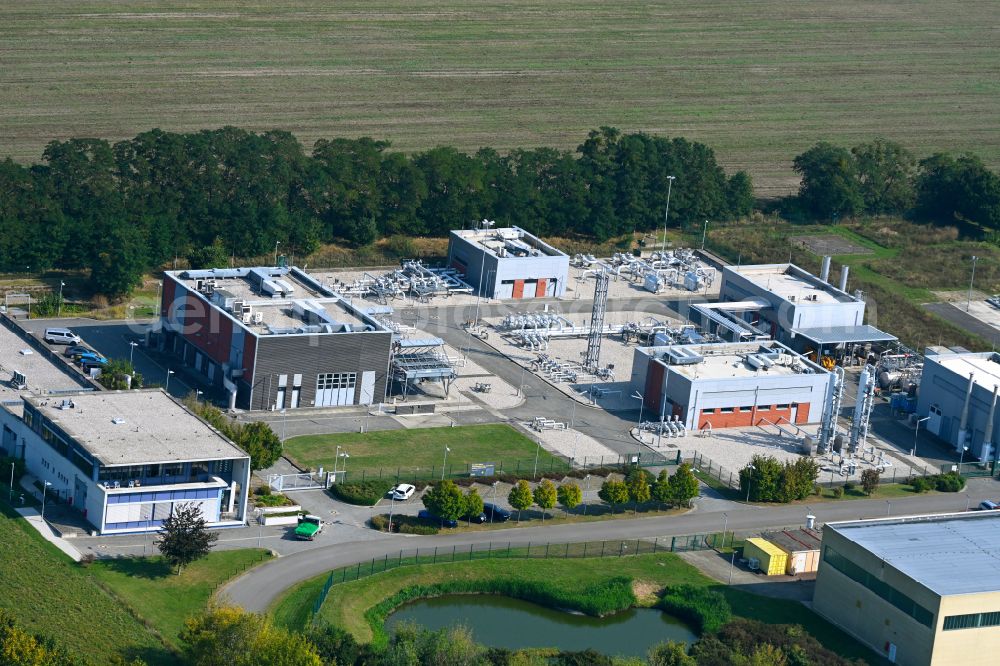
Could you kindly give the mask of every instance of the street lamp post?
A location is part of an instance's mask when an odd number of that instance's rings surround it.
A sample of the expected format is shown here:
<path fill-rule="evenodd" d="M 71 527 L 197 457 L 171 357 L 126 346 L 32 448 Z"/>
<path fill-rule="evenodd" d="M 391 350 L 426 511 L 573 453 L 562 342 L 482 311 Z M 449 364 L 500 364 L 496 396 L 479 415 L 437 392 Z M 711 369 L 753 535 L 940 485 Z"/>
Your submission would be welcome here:
<path fill-rule="evenodd" d="M 200 399 L 204 392 L 199 389 L 196 389 L 196 403 L 200 403 Z"/>
<path fill-rule="evenodd" d="M 388 531 L 391 535 L 392 531 L 392 521 L 394 509 L 395 493 L 396 492 L 392 492 L 390 497 L 391 497 L 390 509 L 388 523 Z"/>
<path fill-rule="evenodd" d="M 9 502 L 12 505 L 13 489 L 14 474 L 15 468 L 15 463 L 11 461 L 10 489 Z"/>
<path fill-rule="evenodd" d="M 129 360 L 130 366 L 133 366 L 133 372 L 134 370 L 134 364 L 133 360 L 134 356 L 134 350 L 139 344 L 133 341 L 129 341 L 130 351 L 130 355 Z"/>
<path fill-rule="evenodd" d="M 169 386 L 170 376 L 176 373 L 168 368 L 166 376 L 165 388 L 165 392 L 169 394 Z"/>
<path fill-rule="evenodd" d="M 637 466 L 641 460 L 643 439 L 642 422 L 643 409 L 644 405 L 644 396 L 636 390 L 631 397 L 640 401 L 640 407 L 638 425 L 638 453 Z"/>
<path fill-rule="evenodd" d="M 891 502 L 888 500 L 886 500 L 887 507 L 887 511 L 886 515 L 889 516 L 891 515 Z"/>
<path fill-rule="evenodd" d="M 63 288 L 65 285 L 64 281 L 60 280 L 60 286 L 58 299 L 57 312 L 57 317 L 61 317 L 61 311 L 63 296 Z"/>
<path fill-rule="evenodd" d="M 747 504 L 749 501 L 750 491 L 752 483 L 752 473 L 756 468 L 752 465 L 747 465 L 748 473 L 748 483 L 746 500 Z"/>
<path fill-rule="evenodd" d="M 491 510 L 490 515 L 490 525 L 492 526 L 493 523 L 495 510 L 497 506 L 497 490 L 499 481 L 494 481 L 492 485 L 493 487 L 493 504 L 494 510 Z"/>
<path fill-rule="evenodd" d="M 274 266 L 276 267 L 278 264 L 278 248 L 280 244 L 280 241 L 276 241 L 275 245 L 274 258 Z"/>
<path fill-rule="evenodd" d="M 537 475 L 537 470 L 540 448 L 540 441 L 536 441 L 536 454 L 534 463 L 533 476 L 533 480 Z"/>
<path fill-rule="evenodd" d="M 589 492 L 589 485 L 590 475 L 588 474 L 585 476 L 586 492 Z M 587 504 L 585 496 L 583 498 L 584 511 L 584 515 L 586 516 L 587 510 Z"/>
<path fill-rule="evenodd" d="M 930 419 L 930 416 L 926 416 L 928 417 L 919 418 L 916 423 L 915 429 L 914 440 L 914 444 L 913 448 L 911 452 L 911 456 L 916 456 L 917 443 L 918 439 L 918 435 L 920 424 L 921 423 Z"/>
<path fill-rule="evenodd" d="M 281 442 L 284 443 L 286 438 L 287 413 L 286 408 L 281 408 L 282 420 L 282 429 Z"/>
<path fill-rule="evenodd" d="M 665 212 L 664 237 L 663 239 L 661 252 L 665 254 L 667 238 L 667 228 L 669 216 L 670 197 L 671 197 L 672 184 L 675 179 L 674 175 L 667 176 L 668 182 L 668 194 Z"/>
<path fill-rule="evenodd" d="M 970 285 L 968 295 L 967 306 L 966 310 L 969 312 L 971 305 L 971 301 L 974 282 L 975 272 L 978 256 L 972 256 L 972 267 L 971 272 Z"/>
<path fill-rule="evenodd" d="M 703 230 L 703 235 L 701 245 L 701 249 L 704 250 L 706 244 L 707 232 L 708 220 L 705 220 Z"/>
<path fill-rule="evenodd" d="M 52 485 L 49 481 L 44 481 L 43 486 L 43 494 L 41 510 L 41 518 L 44 522 L 44 518 L 46 499 L 46 489 Z"/>
<path fill-rule="evenodd" d="M 258 524 L 258 537 L 257 548 L 260 549 L 261 547 L 262 536 L 263 516 L 264 511 L 263 507 L 258 507 L 255 512 L 257 518 Z"/>
<path fill-rule="evenodd" d="M 728 513 L 724 512 L 723 517 L 724 515 L 724 525 L 722 545 L 724 548 L 725 544 L 725 540 L 727 532 L 728 524 Z"/>
<path fill-rule="evenodd" d="M 968 450 L 969 446 L 963 446 L 960 455 L 960 460 L 958 470 L 960 476 L 962 472 L 962 466 L 964 459 L 964 453 Z"/>
<path fill-rule="evenodd" d="M 445 446 L 443 461 L 441 476 L 441 480 L 443 481 L 445 476 L 445 472 L 447 465 L 447 455 L 450 450 L 449 446 Z"/>

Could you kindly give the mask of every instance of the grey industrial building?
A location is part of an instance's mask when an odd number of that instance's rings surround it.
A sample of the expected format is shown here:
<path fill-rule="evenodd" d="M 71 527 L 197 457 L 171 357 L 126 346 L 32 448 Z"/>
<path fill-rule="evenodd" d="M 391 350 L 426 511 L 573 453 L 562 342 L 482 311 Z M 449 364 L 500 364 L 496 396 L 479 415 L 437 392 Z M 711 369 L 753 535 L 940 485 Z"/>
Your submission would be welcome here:
<path fill-rule="evenodd" d="M 984 511 L 830 523 L 823 526 L 822 553 L 811 608 L 861 641 L 892 663 L 908 666 L 986 666 L 996 664 L 1000 653 L 1000 512 Z"/>
<path fill-rule="evenodd" d="M 449 239 L 448 264 L 462 273 L 467 283 L 485 297 L 499 299 L 524 299 L 561 296 L 565 293 L 570 258 L 564 253 L 517 226 L 506 228 L 451 231 Z"/>
<path fill-rule="evenodd" d="M 833 376 L 823 368 L 774 340 L 748 343 L 725 343 L 635 348 L 630 388 L 642 394 L 645 408 L 667 420 L 677 419 L 689 430 L 695 430 L 782 423 L 803 424 L 820 422 L 833 386 Z"/>
<path fill-rule="evenodd" d="M 707 331 L 735 341 L 769 336 L 796 350 L 816 354 L 818 358 L 829 352 L 858 344 L 891 342 L 897 338 L 864 323 L 865 303 L 860 292 L 847 293 L 847 266 L 843 270 L 839 288 L 828 282 L 829 258 L 825 259 L 822 275 L 818 277 L 791 263 L 723 267 L 719 302 L 692 308 L 692 321 Z"/>
<path fill-rule="evenodd" d="M 928 349 L 925 354 L 917 403 L 916 418 L 927 417 L 925 428 L 947 442 L 959 453 L 967 446 L 966 459 L 974 458 L 984 462 L 994 460 L 996 456 L 996 444 L 1000 435 L 996 412 L 997 395 L 1000 385 L 1000 354 L 993 352 L 975 353 Z"/>
<path fill-rule="evenodd" d="M 383 306 L 356 306 L 297 267 L 259 267 L 252 268 L 170 271 L 165 274 L 160 308 L 161 326 L 159 346 L 199 373 L 206 383 L 226 390 L 230 408 L 261 410 L 365 404 L 381 401 L 386 394 L 394 333 L 374 315 L 385 312 Z"/>
<path fill-rule="evenodd" d="M 24 460 L 29 473 L 49 485 L 46 490 L 74 508 L 102 534 L 156 531 L 179 504 L 196 506 L 210 527 L 236 527 L 245 525 L 250 475 L 250 457 L 224 436 L 161 390 L 148 390 L 64 394 L 58 397 L 24 396 L 21 403 L 4 402 L 0 407 L 1 449 Z"/>

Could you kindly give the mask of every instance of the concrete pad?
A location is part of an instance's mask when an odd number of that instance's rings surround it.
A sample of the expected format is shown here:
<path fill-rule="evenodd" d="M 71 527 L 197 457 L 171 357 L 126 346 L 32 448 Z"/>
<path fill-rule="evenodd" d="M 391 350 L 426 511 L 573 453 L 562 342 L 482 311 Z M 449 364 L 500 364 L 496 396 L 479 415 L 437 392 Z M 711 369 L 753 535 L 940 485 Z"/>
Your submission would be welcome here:
<path fill-rule="evenodd" d="M 33 507 L 17 508 L 16 510 L 32 527 L 36 529 L 43 538 L 53 544 L 61 551 L 77 562 L 81 561 L 82 557 L 81 553 L 67 541 L 57 536 L 46 522 L 42 518 L 39 511 Z"/>

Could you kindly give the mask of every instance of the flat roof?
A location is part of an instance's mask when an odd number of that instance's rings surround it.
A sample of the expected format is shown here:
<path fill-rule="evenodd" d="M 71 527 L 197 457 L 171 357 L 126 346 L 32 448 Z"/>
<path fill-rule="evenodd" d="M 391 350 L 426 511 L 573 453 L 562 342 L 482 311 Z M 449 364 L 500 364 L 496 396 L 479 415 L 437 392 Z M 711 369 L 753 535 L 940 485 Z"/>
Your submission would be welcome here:
<path fill-rule="evenodd" d="M 857 302 L 856 298 L 793 264 L 778 264 L 738 266 L 726 266 L 725 270 L 730 270 L 748 279 L 757 286 L 799 306 L 805 306 L 838 303 Z"/>
<path fill-rule="evenodd" d="M 486 251 L 488 254 L 502 258 L 514 257 L 529 258 L 533 256 L 568 257 L 568 255 L 521 228 L 516 226 L 503 228 L 460 230 L 451 230 L 452 234 L 469 242 Z"/>
<path fill-rule="evenodd" d="M 279 267 L 253 267 L 255 268 L 198 270 L 167 272 L 173 277 L 193 291 L 200 293 L 212 306 L 227 313 L 244 328 L 257 335 L 280 335 L 310 333 L 314 334 L 354 332 L 366 330 L 383 330 L 382 325 L 356 308 L 334 291 L 300 269 Z M 233 306 L 237 302 L 250 309 L 246 314 L 234 312 Z M 269 285 L 280 290 L 269 293 L 262 288 L 265 277 Z M 304 328 L 328 324 L 332 328 L 321 330 Z M 200 292 L 198 285 L 204 285 Z"/>
<path fill-rule="evenodd" d="M 994 386 L 1000 385 L 1000 356 L 994 353 L 980 353 L 940 354 L 927 357 L 947 369 L 959 375 L 966 380 L 971 372 L 975 384 L 991 392 Z"/>
<path fill-rule="evenodd" d="M 24 374 L 27 380 L 27 390 L 39 394 L 43 394 L 52 391 L 64 391 L 79 390 L 86 387 L 85 380 L 74 377 L 71 370 L 50 359 L 4 325 L 0 324 L 0 396 L 12 399 L 22 392 L 10 386 L 14 371 Z"/>
<path fill-rule="evenodd" d="M 109 466 L 246 458 L 247 454 L 216 430 L 159 389 L 88 393 L 46 398 L 28 396 L 24 399 L 65 432 L 104 465 Z M 61 408 L 65 400 L 70 407 Z"/>
<path fill-rule="evenodd" d="M 846 522 L 827 523 L 824 528 L 832 530 L 860 546 L 914 580 L 939 595 L 969 594 L 1000 591 L 1000 512 L 983 511 Z"/>
<path fill-rule="evenodd" d="M 802 336 L 820 345 L 850 343 L 877 342 L 888 342 L 895 341 L 899 338 L 866 324 L 857 326 L 823 327 L 792 329 L 792 333 Z"/>
<path fill-rule="evenodd" d="M 767 532 L 762 534 L 762 538 L 789 553 L 806 551 L 819 550 L 821 545 L 821 534 L 815 530 L 805 529 L 799 529 L 797 530 L 785 530 L 777 532 Z"/>
<path fill-rule="evenodd" d="M 641 352 L 666 361 L 670 371 L 692 379 L 725 378 L 745 378 L 761 376 L 787 376 L 799 374 L 827 374 L 824 369 L 776 341 L 757 341 L 753 342 L 718 343 L 640 348 Z M 760 357 L 762 354 L 773 363 L 766 369 L 760 369 L 751 362 L 751 357 Z M 681 358 L 683 362 L 675 364 L 666 359 L 672 357 Z"/>

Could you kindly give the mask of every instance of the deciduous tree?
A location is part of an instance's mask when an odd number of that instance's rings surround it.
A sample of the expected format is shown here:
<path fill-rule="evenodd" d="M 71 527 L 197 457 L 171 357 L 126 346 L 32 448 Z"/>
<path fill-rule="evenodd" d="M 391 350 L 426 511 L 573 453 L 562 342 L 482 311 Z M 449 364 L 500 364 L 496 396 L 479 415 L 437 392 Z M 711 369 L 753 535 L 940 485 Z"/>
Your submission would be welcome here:
<path fill-rule="evenodd" d="M 568 482 L 559 486 L 558 491 L 558 501 L 568 513 L 582 502 L 583 498 L 582 490 L 576 483 Z"/>
<path fill-rule="evenodd" d="M 534 500 L 531 488 L 526 480 L 521 479 L 512 487 L 508 497 L 508 502 L 518 513 L 517 522 L 519 523 L 521 511 L 528 508 L 533 504 Z"/>
<path fill-rule="evenodd" d="M 628 487 L 624 481 L 618 481 L 610 479 L 603 483 L 599 491 L 598 495 L 601 500 L 611 505 L 613 514 L 617 505 L 627 502 L 629 498 L 629 492 Z"/>
<path fill-rule="evenodd" d="M 682 507 L 686 507 L 690 506 L 691 501 L 698 496 L 700 487 L 697 479 L 692 472 L 689 463 L 682 463 L 670 478 L 668 484 L 668 493 L 669 501 L 673 506 Z"/>
<path fill-rule="evenodd" d="M 432 488 L 424 493 L 422 500 L 425 507 L 434 515 L 443 521 L 457 520 L 465 515 L 467 504 L 466 498 L 456 484 L 448 478 L 436 483 Z"/>
<path fill-rule="evenodd" d="M 161 534 L 157 546 L 163 555 L 179 574 L 184 567 L 194 561 L 203 558 L 210 552 L 212 545 L 217 539 L 218 535 L 207 530 L 205 520 L 199 508 L 191 504 L 174 505 L 173 513 L 163 521 Z"/>
<path fill-rule="evenodd" d="M 534 502 L 542 511 L 542 519 L 544 522 L 545 512 L 553 508 L 557 501 L 557 490 L 553 482 L 548 479 L 543 479 L 535 488 L 532 493 Z"/>
<path fill-rule="evenodd" d="M 880 484 L 880 472 L 875 469 L 864 469 L 861 475 L 861 485 L 866 495 L 871 496 L 878 488 Z"/>

